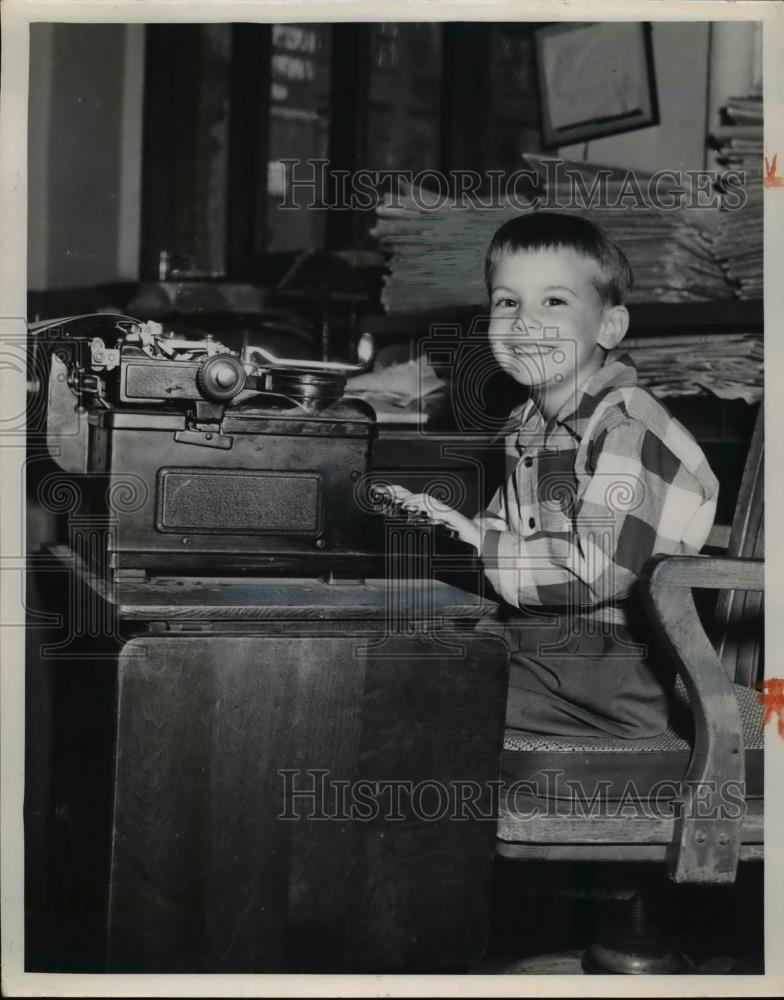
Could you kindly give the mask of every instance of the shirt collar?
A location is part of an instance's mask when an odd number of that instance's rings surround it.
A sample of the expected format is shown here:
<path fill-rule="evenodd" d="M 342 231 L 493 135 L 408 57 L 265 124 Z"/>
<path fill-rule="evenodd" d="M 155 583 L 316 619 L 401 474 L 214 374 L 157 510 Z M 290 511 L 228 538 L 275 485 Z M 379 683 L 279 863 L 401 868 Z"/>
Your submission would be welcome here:
<path fill-rule="evenodd" d="M 555 416 L 552 422 L 566 427 L 578 437 L 582 437 L 589 421 L 602 399 L 611 391 L 617 388 L 637 385 L 637 372 L 635 364 L 629 355 L 621 352 L 610 352 L 603 365 L 578 387 L 575 397 L 568 399 Z M 541 415 L 531 398 L 523 406 L 520 415 L 519 427 L 525 425 L 534 413 Z"/>

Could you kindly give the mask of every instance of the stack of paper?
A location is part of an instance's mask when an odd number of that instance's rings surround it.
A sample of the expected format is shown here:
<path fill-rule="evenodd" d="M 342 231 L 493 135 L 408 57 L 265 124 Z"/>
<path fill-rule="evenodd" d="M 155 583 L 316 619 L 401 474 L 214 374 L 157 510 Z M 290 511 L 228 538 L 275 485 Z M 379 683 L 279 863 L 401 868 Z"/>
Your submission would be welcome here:
<path fill-rule="evenodd" d="M 349 379 L 346 386 L 347 393 L 364 399 L 374 407 L 380 422 L 399 423 L 417 423 L 427 418 L 427 412 L 436 394 L 446 390 L 448 383 L 438 375 L 425 358 L 399 363 L 395 363 L 376 371 L 367 372 Z"/>
<path fill-rule="evenodd" d="M 718 151 L 717 160 L 723 165 L 743 170 L 748 177 L 761 176 L 763 153 L 763 104 L 761 94 L 751 94 L 744 97 L 731 97 L 722 109 L 722 124 L 711 131 L 711 144 Z"/>
<path fill-rule="evenodd" d="M 602 181 L 595 205 L 583 207 L 585 199 L 575 198 L 575 186 L 569 175 L 580 170 L 585 176 L 589 191 L 599 171 L 610 172 L 608 168 L 573 162 L 548 170 L 545 157 L 527 153 L 526 160 L 543 177 L 555 176 L 555 187 L 545 187 L 543 195 L 545 205 L 587 218 L 602 228 L 624 250 L 634 275 L 634 285 L 627 299 L 631 302 L 674 301 L 697 301 L 732 297 L 732 290 L 712 250 L 715 229 L 718 222 L 719 209 L 686 207 L 687 196 L 675 183 L 669 191 L 667 186 L 640 172 L 612 171 L 613 177 Z"/>
<path fill-rule="evenodd" d="M 763 391 L 764 350 L 762 336 L 758 334 L 727 334 L 714 333 L 689 336 L 674 336 L 628 339 L 624 341 L 621 349 L 630 353 L 636 364 L 640 383 L 660 397 L 691 395 L 707 391 L 723 399 L 742 399 L 749 403 L 759 400 Z"/>
<path fill-rule="evenodd" d="M 763 258 L 763 189 L 760 178 L 746 185 L 747 203 L 741 208 L 726 208 L 722 211 L 714 245 L 716 255 L 724 267 L 728 280 L 735 285 L 737 297 L 745 299 L 762 298 L 764 273 Z"/>
<path fill-rule="evenodd" d="M 583 202 L 575 202 L 566 170 L 560 169 L 555 190 L 542 190 L 540 202 L 529 207 L 505 201 L 488 208 L 448 204 L 432 209 L 422 208 L 422 202 L 432 202 L 432 195 L 408 195 L 379 208 L 374 234 L 390 257 L 381 300 L 387 311 L 428 310 L 465 305 L 479 306 L 487 301 L 483 277 L 485 252 L 494 232 L 503 222 L 530 210 L 565 211 L 591 219 L 603 228 L 625 251 L 634 272 L 634 285 L 628 301 L 690 301 L 733 297 L 734 291 L 712 250 L 718 209 L 659 208 L 643 195 L 643 203 L 631 206 L 622 199 L 622 179 L 605 181 L 599 207 L 585 208 Z M 547 176 L 537 156 L 526 157 L 542 178 Z M 584 164 L 565 164 L 569 170 L 586 169 Z"/>
<path fill-rule="evenodd" d="M 715 236 L 714 253 L 721 263 L 729 280 L 735 287 L 737 296 L 744 299 L 761 297 L 763 293 L 763 112 L 761 95 L 752 95 L 742 98 L 732 98 L 723 110 L 726 124 L 712 134 L 712 140 L 719 150 L 718 160 L 724 166 L 739 171 L 744 180 L 745 204 L 737 208 L 738 189 L 725 195 Z M 770 165 L 775 173 L 777 163 Z"/>

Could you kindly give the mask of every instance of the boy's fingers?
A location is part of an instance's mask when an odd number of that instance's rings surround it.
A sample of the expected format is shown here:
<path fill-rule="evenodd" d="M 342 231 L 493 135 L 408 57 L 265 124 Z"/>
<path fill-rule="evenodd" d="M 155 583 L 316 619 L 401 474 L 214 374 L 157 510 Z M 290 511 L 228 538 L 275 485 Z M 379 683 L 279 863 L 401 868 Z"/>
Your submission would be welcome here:
<path fill-rule="evenodd" d="M 403 509 L 418 513 L 421 516 L 425 516 L 430 523 L 452 527 L 456 525 L 458 517 L 454 511 L 444 505 L 433 504 L 432 498 L 426 498 L 423 503 L 403 504 Z"/>
<path fill-rule="evenodd" d="M 372 488 L 371 494 L 376 499 L 382 501 L 399 503 L 411 496 L 411 491 L 401 486 L 394 484 L 383 484 Z"/>
<path fill-rule="evenodd" d="M 405 498 L 402 506 L 406 509 L 417 509 L 427 513 L 443 513 L 443 505 L 441 505 L 431 497 L 425 494 L 413 494 Z"/>

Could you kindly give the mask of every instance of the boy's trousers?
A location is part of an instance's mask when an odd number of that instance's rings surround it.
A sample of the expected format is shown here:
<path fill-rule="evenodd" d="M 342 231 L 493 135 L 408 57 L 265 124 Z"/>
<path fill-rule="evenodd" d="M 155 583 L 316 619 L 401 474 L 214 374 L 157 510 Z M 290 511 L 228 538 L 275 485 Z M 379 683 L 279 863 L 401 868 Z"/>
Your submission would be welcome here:
<path fill-rule="evenodd" d="M 598 735 L 603 732 L 626 738 L 652 737 L 665 731 L 671 712 L 675 672 L 664 655 L 657 648 L 641 610 L 630 600 L 627 604 L 627 620 L 624 624 L 603 622 L 574 610 L 522 611 L 505 607 L 491 629 L 502 635 L 510 648 L 511 663 L 506 720 L 509 729 L 553 735 Z"/>

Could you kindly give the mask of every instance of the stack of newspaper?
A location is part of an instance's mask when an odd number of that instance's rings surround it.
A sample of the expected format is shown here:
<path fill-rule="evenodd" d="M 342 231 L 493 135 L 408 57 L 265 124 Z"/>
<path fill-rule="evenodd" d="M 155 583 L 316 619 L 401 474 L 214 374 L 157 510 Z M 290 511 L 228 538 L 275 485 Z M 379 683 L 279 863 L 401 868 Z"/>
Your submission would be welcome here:
<path fill-rule="evenodd" d="M 595 200 L 576 201 L 567 174 L 562 171 L 549 189 L 540 190 L 528 203 L 499 199 L 491 206 L 443 203 L 430 207 L 435 202 L 431 192 L 410 191 L 378 208 L 374 235 L 389 258 L 381 301 L 387 311 L 429 310 L 465 305 L 478 306 L 486 302 L 483 274 L 484 255 L 495 230 L 504 222 L 529 210 L 565 211 L 586 217 L 603 227 L 625 252 L 634 271 L 634 286 L 628 300 L 635 302 L 699 300 L 733 298 L 734 290 L 712 250 L 719 209 L 660 208 L 648 198 L 643 182 L 640 198 L 624 196 L 623 179 L 616 178 L 603 183 Z M 566 164 L 576 170 L 585 170 L 585 164 Z M 540 165 L 535 157 L 528 156 L 535 169 Z"/>
<path fill-rule="evenodd" d="M 761 94 L 753 93 L 743 97 L 731 97 L 722 109 L 722 124 L 711 131 L 711 144 L 717 151 L 717 159 L 720 164 L 741 170 L 748 176 L 761 176 L 763 152 L 763 104 Z"/>
<path fill-rule="evenodd" d="M 763 390 L 764 349 L 762 336 L 758 334 L 725 334 L 713 333 L 690 336 L 673 336 L 626 339 L 621 348 L 630 353 L 637 367 L 639 381 L 659 397 L 671 397 L 709 392 L 722 399 L 742 399 L 752 404 L 761 398 Z"/>
<path fill-rule="evenodd" d="M 728 191 L 724 197 L 714 242 L 714 253 L 721 263 L 728 279 L 735 286 L 737 296 L 744 299 L 762 297 L 763 290 L 763 112 L 761 95 L 752 94 L 746 97 L 731 98 L 723 111 L 724 124 L 712 133 L 712 141 L 719 151 L 717 157 L 719 163 L 738 172 L 743 181 L 743 200 L 740 205 L 739 188 Z M 767 170 L 775 175 L 778 165 L 776 160 L 767 164 Z"/>
<path fill-rule="evenodd" d="M 542 208 L 564 211 L 587 218 L 602 228 L 625 252 L 634 273 L 634 284 L 628 298 L 630 302 L 679 302 L 731 298 L 733 291 L 712 249 L 719 214 L 718 207 L 689 208 L 688 192 L 676 183 L 667 184 L 640 171 L 629 171 L 573 162 L 562 163 L 557 170 L 547 169 L 546 158 L 527 153 L 526 161 L 548 180 L 542 192 Z M 585 178 L 582 189 L 574 184 L 575 173 Z"/>
<path fill-rule="evenodd" d="M 721 213 L 714 244 L 714 252 L 724 268 L 727 278 L 735 287 L 737 296 L 742 299 L 762 298 L 763 292 L 763 188 L 760 178 L 746 182 L 745 191 L 747 198 L 746 204 L 739 208 L 726 206 Z"/>

